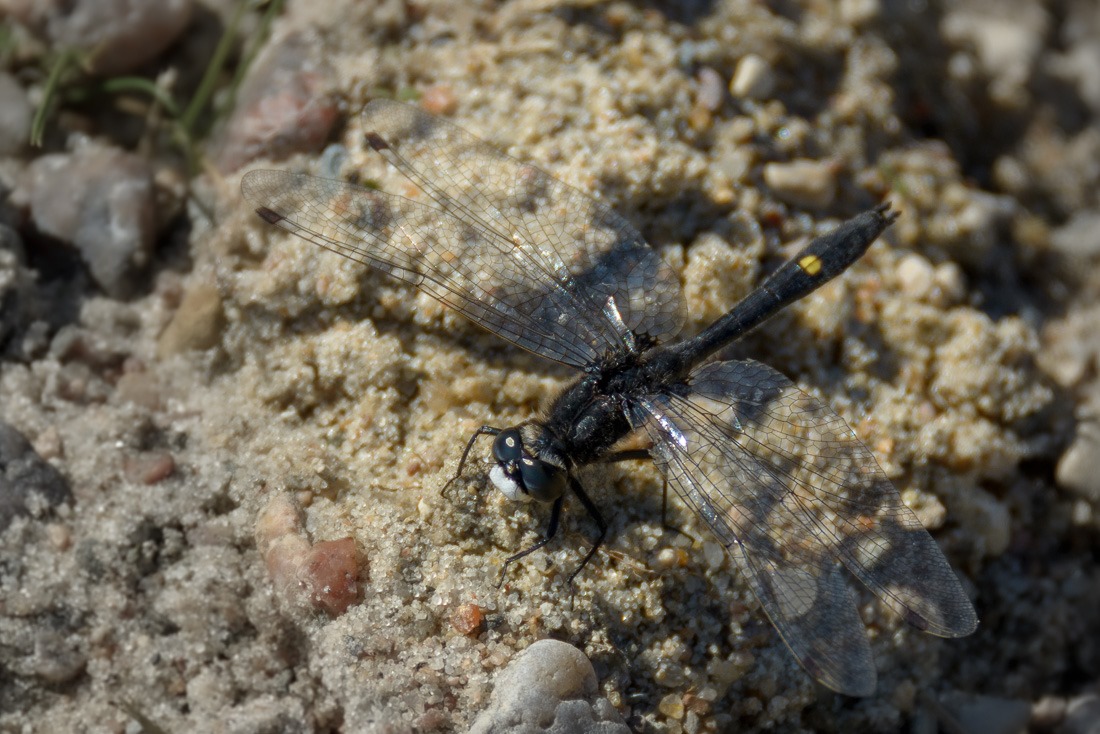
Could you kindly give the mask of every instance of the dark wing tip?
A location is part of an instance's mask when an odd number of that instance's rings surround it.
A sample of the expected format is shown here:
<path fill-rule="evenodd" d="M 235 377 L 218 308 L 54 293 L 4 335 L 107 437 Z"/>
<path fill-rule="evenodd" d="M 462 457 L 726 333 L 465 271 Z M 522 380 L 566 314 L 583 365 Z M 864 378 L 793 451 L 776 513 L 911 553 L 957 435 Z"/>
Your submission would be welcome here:
<path fill-rule="evenodd" d="M 382 137 L 377 133 L 373 131 L 369 131 L 365 135 L 366 140 L 370 147 L 376 151 L 380 151 L 388 149 L 390 147 Z"/>
<path fill-rule="evenodd" d="M 961 588 L 958 595 L 950 600 L 945 600 L 934 620 L 913 609 L 905 609 L 902 613 L 903 618 L 910 626 L 923 632 L 946 638 L 955 638 L 966 637 L 975 631 L 979 623 L 974 607 L 962 593 Z"/>
<path fill-rule="evenodd" d="M 270 224 L 276 224 L 284 219 L 284 217 L 276 212 L 265 206 L 258 206 L 255 210 L 260 217 Z"/>

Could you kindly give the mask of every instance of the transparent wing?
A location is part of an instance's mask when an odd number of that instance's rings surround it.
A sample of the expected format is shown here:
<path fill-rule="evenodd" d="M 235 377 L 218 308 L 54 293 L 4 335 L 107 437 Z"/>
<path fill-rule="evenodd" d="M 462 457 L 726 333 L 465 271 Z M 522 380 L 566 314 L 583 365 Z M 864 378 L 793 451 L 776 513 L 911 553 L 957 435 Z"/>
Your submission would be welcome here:
<path fill-rule="evenodd" d="M 537 244 L 516 243 L 463 222 L 447 212 L 404 198 L 337 181 L 281 171 L 257 170 L 244 175 L 241 186 L 243 195 L 263 218 L 319 246 L 377 269 L 416 287 L 513 344 L 580 369 L 625 348 L 622 336 L 602 309 L 589 314 L 579 310 L 573 283 L 559 279 L 550 272 Z"/>
<path fill-rule="evenodd" d="M 839 570 L 842 564 L 914 626 L 941 636 L 963 636 L 973 631 L 977 623 L 974 610 L 939 547 L 904 503 L 869 451 L 838 415 L 771 368 L 753 361 L 712 363 L 696 371 L 687 386 L 641 399 L 630 410 L 635 425 L 644 426 L 654 442 L 654 457 L 684 501 L 701 514 L 746 573 L 766 612 L 802 665 L 823 684 L 850 695 L 864 695 L 874 689 L 875 674 L 863 627 Z"/>
<path fill-rule="evenodd" d="M 661 341 L 678 334 L 684 318 L 679 278 L 631 225 L 604 204 L 533 166 L 512 158 L 460 128 L 417 107 L 388 100 L 374 100 L 366 106 L 362 115 L 364 130 L 377 134 L 389 147 L 381 151 L 389 161 L 448 212 L 471 229 L 496 231 L 507 243 L 520 242 L 537 251 L 539 262 L 574 298 L 571 316 L 598 313 L 612 297 L 623 322 L 632 332 Z"/>

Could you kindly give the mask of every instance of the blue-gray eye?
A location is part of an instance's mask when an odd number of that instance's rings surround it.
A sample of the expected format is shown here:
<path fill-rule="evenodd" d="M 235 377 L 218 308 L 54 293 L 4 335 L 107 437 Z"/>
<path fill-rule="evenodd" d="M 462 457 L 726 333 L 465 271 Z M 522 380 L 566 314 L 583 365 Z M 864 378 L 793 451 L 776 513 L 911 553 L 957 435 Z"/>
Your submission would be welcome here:
<path fill-rule="evenodd" d="M 493 444 L 493 452 L 495 459 L 499 462 L 506 463 L 517 462 L 522 458 L 523 454 L 522 440 L 519 431 L 514 428 L 502 431 L 496 438 Z"/>
<path fill-rule="evenodd" d="M 564 475 L 562 471 L 541 461 L 524 457 L 519 464 L 519 471 L 522 487 L 532 499 L 541 502 L 551 502 L 561 496 L 565 486 Z"/>

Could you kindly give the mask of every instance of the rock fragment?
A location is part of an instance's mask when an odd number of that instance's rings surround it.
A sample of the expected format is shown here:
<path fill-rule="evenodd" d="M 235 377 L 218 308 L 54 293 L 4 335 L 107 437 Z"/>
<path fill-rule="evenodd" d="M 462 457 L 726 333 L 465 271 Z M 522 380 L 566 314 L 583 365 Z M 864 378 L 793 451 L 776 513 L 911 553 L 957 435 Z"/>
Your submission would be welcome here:
<path fill-rule="evenodd" d="M 59 471 L 40 457 L 23 434 L 7 423 L 0 421 L 0 530 L 5 529 L 16 516 L 32 514 L 43 502 L 49 507 L 69 501 L 71 494 L 68 482 Z"/>
<path fill-rule="evenodd" d="M 323 148 L 339 113 L 329 90 L 331 69 L 316 61 L 320 55 L 312 49 L 311 43 L 299 35 L 292 35 L 268 46 L 257 60 L 241 88 L 236 108 L 214 147 L 214 157 L 222 171 L 233 171 L 259 156 L 281 159 L 298 152 L 316 152 Z"/>
<path fill-rule="evenodd" d="M 539 732 L 558 734 L 581 732 L 592 734 L 627 734 L 629 728 L 606 699 L 597 698 L 597 678 L 592 664 L 582 652 L 568 643 L 544 638 L 525 650 L 498 676 L 490 705 L 475 722 L 471 730 L 475 734 L 532 734 Z"/>
<path fill-rule="evenodd" d="M 32 28 L 58 49 L 76 49 L 87 53 L 85 67 L 98 75 L 113 75 L 130 71 L 155 58 L 170 46 L 187 27 L 192 16 L 193 0 L 160 0 L 156 2 L 135 0 L 9 0 L 4 7 L 18 22 Z"/>
<path fill-rule="evenodd" d="M 796 206 L 820 209 L 828 206 L 835 198 L 837 166 L 831 161 L 801 159 L 783 163 L 770 163 L 764 166 L 763 175 L 765 183 L 781 200 Z"/>
<path fill-rule="evenodd" d="M 134 291 L 134 278 L 145 266 L 151 254 L 155 233 L 155 202 L 153 177 L 147 160 L 116 148 L 89 143 L 72 152 L 47 155 L 38 158 L 30 165 L 24 186 L 34 224 L 41 233 L 76 246 L 96 283 L 109 295 L 118 298 L 126 297 Z"/>

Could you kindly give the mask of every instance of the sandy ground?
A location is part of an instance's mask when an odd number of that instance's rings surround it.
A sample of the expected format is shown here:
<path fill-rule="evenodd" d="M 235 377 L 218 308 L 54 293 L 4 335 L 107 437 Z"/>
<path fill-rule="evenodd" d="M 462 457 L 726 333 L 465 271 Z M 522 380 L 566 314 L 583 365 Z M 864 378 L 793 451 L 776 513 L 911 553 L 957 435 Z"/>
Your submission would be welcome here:
<path fill-rule="evenodd" d="M 468 730 L 493 705 L 494 683 L 520 651 L 547 637 L 571 643 L 592 661 L 602 710 L 637 731 L 1087 731 L 1100 673 L 1097 514 L 1100 443 L 1088 426 L 1100 399 L 1095 322 L 1100 250 L 1100 63 L 1100 33 L 1086 3 L 903 7 L 893 2 L 652 4 L 601 3 L 407 4 L 322 1 L 289 4 L 272 41 L 317 72 L 305 94 L 324 95 L 342 115 L 326 150 L 236 166 L 230 130 L 209 151 L 222 170 L 195 178 L 185 209 L 158 233 L 151 264 L 132 277 L 133 293 L 112 298 L 25 233 L 17 196 L 4 217 L 27 243 L 0 251 L 0 308 L 7 308 L 0 376 L 0 420 L 31 443 L 4 448 L 33 469 L 38 494 L 11 485 L 0 543 L 0 731 L 386 732 Z M 239 198 L 240 173 L 259 166 L 356 177 L 414 196 L 364 144 L 357 111 L 375 95 L 407 97 L 613 205 L 681 274 L 692 334 L 730 307 L 801 242 L 886 197 L 902 218 L 851 272 L 782 314 L 730 352 L 767 362 L 834 407 L 864 440 L 960 574 L 982 622 L 971 638 L 944 641 L 911 629 L 866 593 L 859 598 L 880 675 L 877 694 L 864 700 L 838 696 L 814 683 L 792 660 L 728 558 L 689 510 L 672 502 L 669 520 L 686 535 L 661 527 L 661 478 L 649 464 L 622 464 L 583 475 L 611 524 L 611 538 L 569 590 L 564 581 L 587 551 L 595 527 L 571 504 L 558 542 L 514 565 L 498 589 L 503 559 L 536 541 L 547 518 L 543 508 L 511 505 L 486 485 L 488 441 L 475 450 L 467 481 L 442 496 L 469 434 L 481 424 L 510 425 L 534 415 L 571 373 L 506 345 L 425 296 L 265 225 Z M 20 150 L 3 163 L 4 188 L 16 189 L 33 154 Z M 355 589 L 323 589 L 330 568 L 353 571 Z M 259 105 L 230 124 L 246 127 L 267 109 Z"/>

